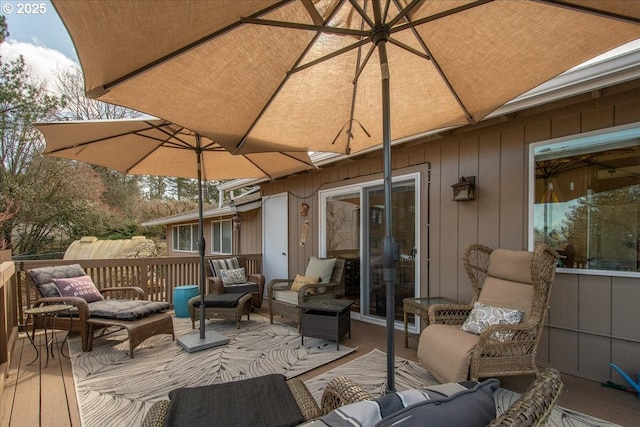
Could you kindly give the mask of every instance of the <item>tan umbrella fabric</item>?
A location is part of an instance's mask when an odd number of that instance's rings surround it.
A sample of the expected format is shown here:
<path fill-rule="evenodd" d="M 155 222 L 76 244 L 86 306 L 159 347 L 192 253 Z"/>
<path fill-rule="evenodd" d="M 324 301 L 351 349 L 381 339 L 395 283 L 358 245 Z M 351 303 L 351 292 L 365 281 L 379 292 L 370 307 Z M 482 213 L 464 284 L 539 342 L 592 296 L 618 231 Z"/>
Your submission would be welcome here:
<path fill-rule="evenodd" d="M 201 132 L 229 149 L 241 146 L 239 152 L 309 150 L 354 153 L 383 142 L 380 55 L 370 41 L 374 1 L 302 0 L 284 1 L 190 0 L 178 1 L 120 0 L 52 0 L 73 39 L 86 77 L 86 90 L 92 97 L 133 108 Z M 640 2 L 627 0 L 598 1 L 462 0 L 437 1 L 381 1 L 381 6 L 392 26 L 387 50 L 389 59 L 391 135 L 394 140 L 430 130 L 478 121 L 508 101 L 579 63 L 640 36 Z M 399 6 L 415 6 L 398 20 Z M 345 48 L 345 52 L 327 60 L 328 55 Z M 269 21 L 271 25 L 258 25 L 256 20 Z M 305 69 L 315 59 L 326 59 Z"/>
<path fill-rule="evenodd" d="M 108 0 L 52 0 L 71 35 L 84 71 L 86 90 L 91 97 L 122 105 L 187 126 L 235 153 L 300 150 L 352 153 L 383 144 L 385 208 L 385 236 L 383 242 L 383 270 L 387 301 L 393 301 L 397 247 L 392 237 L 391 180 L 391 141 L 437 129 L 479 121 L 500 106 L 570 68 L 626 42 L 640 38 L 640 2 L 625 0 L 596 1 L 584 0 L 189 0 L 182 1 Z M 387 303 L 387 388 L 393 391 L 393 305 Z"/>
<path fill-rule="evenodd" d="M 126 173 L 132 174 L 172 176 L 197 179 L 196 134 L 179 126 L 160 119 L 136 119 L 131 120 L 79 121 L 38 123 L 34 125 L 45 135 L 46 148 L 43 154 L 82 161 L 111 168 Z M 295 152 L 287 153 L 273 152 L 242 155 L 233 155 L 216 143 L 206 138 L 201 138 L 202 152 L 202 179 L 207 180 L 253 178 L 273 179 L 306 170 L 316 168 L 306 152 Z"/>

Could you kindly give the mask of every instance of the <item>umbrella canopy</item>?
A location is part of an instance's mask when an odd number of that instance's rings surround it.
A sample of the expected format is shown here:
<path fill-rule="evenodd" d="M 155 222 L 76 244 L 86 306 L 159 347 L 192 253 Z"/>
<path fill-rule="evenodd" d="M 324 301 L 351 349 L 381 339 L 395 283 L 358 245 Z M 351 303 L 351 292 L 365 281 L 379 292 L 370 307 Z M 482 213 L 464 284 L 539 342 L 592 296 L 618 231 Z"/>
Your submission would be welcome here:
<path fill-rule="evenodd" d="M 128 174 L 159 175 L 198 179 L 198 189 L 200 280 L 200 325 L 199 340 L 188 336 L 179 338 L 178 342 L 189 351 L 195 351 L 219 344 L 217 338 L 206 341 L 205 332 L 204 296 L 205 292 L 205 241 L 203 231 L 203 202 L 202 179 L 275 178 L 306 170 L 315 168 L 307 153 L 298 152 L 288 153 L 271 152 L 242 155 L 233 155 L 213 141 L 183 127 L 161 119 L 135 119 L 131 120 L 80 121 L 34 123 L 35 127 L 44 134 L 46 143 L 45 155 L 77 160 L 111 168 Z"/>
<path fill-rule="evenodd" d="M 640 36 L 640 2 L 616 0 L 598 2 L 587 0 L 309 0 L 121 1 L 52 0 L 73 39 L 85 76 L 85 89 L 89 96 L 182 123 L 237 153 L 301 150 L 354 153 L 383 144 L 385 233 L 383 244 L 383 276 L 387 289 L 387 302 L 394 299 L 393 283 L 398 250 L 391 232 L 391 140 L 413 136 L 431 130 L 477 122 L 510 100 L 586 60 Z M 393 303 L 387 303 L 387 387 L 393 391 Z"/>
<path fill-rule="evenodd" d="M 196 155 L 197 133 L 161 119 L 131 119 L 133 120 L 69 121 L 36 123 L 35 127 L 39 129 L 45 137 L 46 142 L 45 155 L 66 158 L 103 166 L 130 174 L 172 176 L 186 178 L 198 178 Z M 274 152 L 234 155 L 210 139 L 202 137 L 200 141 L 201 147 L 201 175 L 204 180 L 259 178 L 273 179 L 305 170 L 316 168 L 306 152 L 292 152 L 288 153 Z"/>
<path fill-rule="evenodd" d="M 391 134 L 394 140 L 431 130 L 479 121 L 501 105 L 577 64 L 640 36 L 640 2 L 624 0 L 601 1 L 583 0 L 501 0 L 395 1 L 365 0 L 198 0 L 186 1 L 104 0 L 96 3 L 79 0 L 52 1 L 71 35 L 81 63 L 89 96 L 161 117 L 200 132 L 228 148 L 242 152 L 302 150 L 354 153 L 383 142 L 383 132 L 380 54 L 373 44 L 388 36 L 386 45 L 391 91 L 390 96 Z M 378 4 L 381 17 L 376 19 L 374 8 Z"/>

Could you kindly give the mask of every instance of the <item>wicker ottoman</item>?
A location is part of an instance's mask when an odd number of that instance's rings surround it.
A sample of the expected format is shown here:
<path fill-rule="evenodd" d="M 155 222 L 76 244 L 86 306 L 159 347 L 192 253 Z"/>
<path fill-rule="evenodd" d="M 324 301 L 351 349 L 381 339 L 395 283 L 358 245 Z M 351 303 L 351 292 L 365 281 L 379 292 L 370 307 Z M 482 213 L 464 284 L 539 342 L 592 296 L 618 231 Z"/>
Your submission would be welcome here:
<path fill-rule="evenodd" d="M 241 293 L 226 293 L 224 294 L 209 294 L 204 296 L 205 316 L 206 319 L 215 318 L 222 318 L 235 320 L 237 324 L 237 328 L 239 328 L 242 315 L 246 313 L 248 321 L 250 317 L 252 295 L 249 293 L 239 294 Z M 192 322 L 192 328 L 195 328 L 195 322 L 199 319 L 200 311 L 201 297 L 197 296 L 190 299 L 188 303 L 190 315 Z"/>

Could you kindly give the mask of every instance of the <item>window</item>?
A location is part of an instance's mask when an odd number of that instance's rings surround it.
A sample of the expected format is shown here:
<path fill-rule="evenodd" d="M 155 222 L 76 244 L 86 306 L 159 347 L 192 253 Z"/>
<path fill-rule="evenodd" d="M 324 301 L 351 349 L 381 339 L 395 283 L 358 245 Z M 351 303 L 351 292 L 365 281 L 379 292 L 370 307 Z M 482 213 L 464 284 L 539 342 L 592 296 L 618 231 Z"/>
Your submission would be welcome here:
<path fill-rule="evenodd" d="M 181 225 L 173 226 L 172 231 L 172 249 L 175 251 L 180 251 L 197 252 L 198 248 L 198 224 L 188 224 L 186 225 Z"/>
<path fill-rule="evenodd" d="M 606 132 L 597 132 L 531 145 L 533 167 L 529 170 L 535 171 L 531 186 L 533 190 L 531 239 L 533 243 L 546 242 L 560 253 L 559 268 L 590 270 L 599 271 L 640 272 L 640 125 L 623 126 L 610 129 Z"/>
<path fill-rule="evenodd" d="M 221 221 L 212 221 L 211 226 L 212 231 L 211 246 L 211 253 L 220 254 L 232 254 L 232 220 L 223 220 Z"/>

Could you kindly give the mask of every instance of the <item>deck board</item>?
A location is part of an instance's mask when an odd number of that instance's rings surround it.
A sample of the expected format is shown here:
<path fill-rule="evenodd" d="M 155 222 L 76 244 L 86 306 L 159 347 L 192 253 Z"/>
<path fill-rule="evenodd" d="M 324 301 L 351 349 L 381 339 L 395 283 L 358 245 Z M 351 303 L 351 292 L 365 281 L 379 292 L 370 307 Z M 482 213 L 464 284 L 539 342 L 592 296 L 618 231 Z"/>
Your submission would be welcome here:
<path fill-rule="evenodd" d="M 55 358 L 50 359 L 48 368 L 44 368 L 45 357 L 29 367 L 25 365 L 35 358 L 35 352 L 31 344 L 24 334 L 20 334 L 12 353 L 9 373 L 0 404 L 0 427 L 30 427 L 34 426 L 55 427 L 81 427 L 70 360 L 65 357 L 59 357 L 57 353 Z M 636 394 L 602 387 L 598 383 L 570 376 L 562 375 L 565 388 L 559 400 L 559 405 L 625 426 L 635 426 L 640 415 L 640 404 Z M 300 376 L 301 381 L 305 381 L 322 373 L 363 355 L 376 348 L 384 351 L 386 347 L 386 335 L 383 327 L 352 320 L 352 339 L 344 337 L 341 343 L 350 347 L 357 347 L 357 351 L 327 365 L 318 368 Z M 404 349 L 404 332 L 395 331 L 396 356 L 416 361 L 417 336 L 409 341 L 409 348 Z M 533 376 L 524 376 L 500 378 L 503 387 L 521 393 L 532 380 Z M 265 315 L 264 309 L 257 313 Z M 60 331 L 60 337 L 65 336 Z M 284 320 L 278 317 L 278 321 Z"/>

